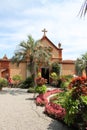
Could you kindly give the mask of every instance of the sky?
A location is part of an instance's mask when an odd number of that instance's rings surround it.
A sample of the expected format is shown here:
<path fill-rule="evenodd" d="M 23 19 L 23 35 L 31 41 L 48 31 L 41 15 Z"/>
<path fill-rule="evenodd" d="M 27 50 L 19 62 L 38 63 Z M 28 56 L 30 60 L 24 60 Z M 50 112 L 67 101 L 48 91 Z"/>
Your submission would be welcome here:
<path fill-rule="evenodd" d="M 83 3 L 84 3 L 84 0 L 0 0 L 0 60 L 6 54 L 8 58 L 11 58 L 14 54 L 15 50 L 17 49 L 19 44 L 24 40 L 25 41 L 27 40 L 27 36 L 31 34 L 34 39 L 34 40 L 38 40 L 42 38 L 43 34 L 42 30 L 43 30 L 45 27 L 47 31 L 46 35 L 57 47 L 59 42 L 60 43 L 61 43 L 63 49 L 62 54 L 63 52 L 63 60 L 75 60 L 87 52 L 87 15 L 84 17 L 80 17 L 79 12 Z"/>

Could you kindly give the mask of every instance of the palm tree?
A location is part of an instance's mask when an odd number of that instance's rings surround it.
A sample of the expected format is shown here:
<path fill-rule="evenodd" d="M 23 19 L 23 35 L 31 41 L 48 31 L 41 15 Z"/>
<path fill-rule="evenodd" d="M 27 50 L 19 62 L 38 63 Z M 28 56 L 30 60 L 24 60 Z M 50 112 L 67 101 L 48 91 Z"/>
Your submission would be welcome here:
<path fill-rule="evenodd" d="M 80 12 L 79 12 L 81 17 L 86 15 L 87 11 L 87 0 L 85 0 L 80 10 Z"/>
<path fill-rule="evenodd" d="M 83 64 L 86 75 L 87 78 L 87 51 L 86 53 L 82 55 Z"/>
<path fill-rule="evenodd" d="M 13 63 L 17 63 L 19 66 L 20 62 L 25 61 L 26 61 L 27 64 L 27 69 L 28 67 L 29 66 L 30 66 L 30 70 L 32 75 L 33 65 L 33 59 L 35 44 L 36 44 L 33 38 L 31 37 L 33 36 L 28 36 L 28 38 L 27 42 L 23 41 L 19 44 L 19 47 L 17 51 L 16 49 L 14 56 L 12 57 L 12 61 Z M 27 71 L 27 76 L 28 78 L 29 74 L 28 68 Z"/>
<path fill-rule="evenodd" d="M 41 41 L 37 42 L 37 45 L 35 50 L 34 59 L 35 59 L 35 62 L 34 62 L 34 72 L 36 72 L 36 67 L 38 71 L 41 71 L 41 68 L 43 66 L 45 67 L 45 72 L 48 67 L 50 66 L 50 61 L 52 57 L 51 52 L 49 47 L 43 47 L 44 46 L 38 45 L 38 43 Z M 36 74 L 35 74 L 36 77 Z M 40 70 L 39 70 L 40 69 Z"/>
<path fill-rule="evenodd" d="M 75 67 L 76 75 L 81 76 L 82 76 L 82 73 L 84 69 L 83 64 L 83 60 L 81 58 L 77 58 L 76 62 L 75 63 Z"/>
<path fill-rule="evenodd" d="M 27 74 L 27 78 L 29 75 L 29 71 L 31 75 L 34 81 L 35 81 L 36 71 L 36 66 L 39 65 L 40 67 L 40 64 L 48 65 L 49 62 L 51 57 L 51 52 L 49 48 L 50 47 L 43 47 L 38 44 L 39 42 L 40 44 L 40 41 L 36 41 L 36 43 L 33 38 L 31 37 L 33 36 L 28 36 L 28 38 L 27 42 L 23 41 L 19 44 L 19 47 L 17 51 L 16 49 L 16 51 L 13 57 L 12 56 L 12 61 L 13 63 L 17 63 L 19 66 L 20 62 L 25 61 L 27 62 L 27 67 L 28 69 Z"/>
<path fill-rule="evenodd" d="M 40 66 L 41 65 L 48 66 L 50 62 L 48 61 L 50 61 L 52 56 L 51 57 L 51 52 L 49 48 L 50 47 L 46 47 L 38 46 L 36 48 L 35 54 L 35 58 L 37 62 L 37 65 Z M 38 44 L 38 43 L 37 42 L 37 44 Z"/>
<path fill-rule="evenodd" d="M 87 53 L 84 54 L 80 57 L 82 58 L 77 58 L 75 65 L 76 72 L 78 76 L 81 76 L 83 71 L 84 70 L 86 74 L 86 78 L 87 76 Z"/>

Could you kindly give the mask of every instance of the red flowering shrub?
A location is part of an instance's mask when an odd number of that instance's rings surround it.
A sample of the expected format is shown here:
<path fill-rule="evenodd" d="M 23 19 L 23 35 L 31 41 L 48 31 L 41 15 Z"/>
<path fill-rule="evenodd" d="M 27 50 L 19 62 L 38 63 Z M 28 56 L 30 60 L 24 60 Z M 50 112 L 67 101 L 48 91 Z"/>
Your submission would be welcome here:
<path fill-rule="evenodd" d="M 47 79 L 44 78 L 40 76 L 36 78 L 36 82 L 37 86 L 35 88 L 35 92 L 41 94 L 46 92 L 47 90 L 47 86 L 45 84 L 47 83 Z"/>
<path fill-rule="evenodd" d="M 79 99 L 81 95 L 87 96 L 87 87 L 85 86 L 80 87 L 82 86 L 78 87 L 77 87 L 72 90 L 72 95 L 71 93 L 72 99 Z"/>
<path fill-rule="evenodd" d="M 87 124 L 84 122 L 87 122 L 87 78 L 83 77 L 78 77 L 74 78 L 71 82 L 69 86 L 69 89 L 72 89 L 66 99 L 65 102 L 64 108 L 66 109 L 66 114 L 64 118 L 65 123 L 69 125 L 74 125 L 74 126 L 79 128 L 80 129 L 85 130 L 85 127 L 87 127 Z M 78 125 L 81 124 L 81 126 Z"/>
<path fill-rule="evenodd" d="M 37 85 L 40 86 L 45 85 L 43 84 L 47 83 L 47 79 L 46 79 L 42 77 L 37 77 L 36 80 Z"/>
<path fill-rule="evenodd" d="M 45 94 L 39 94 L 36 99 L 36 104 L 40 106 L 42 106 L 48 103 L 48 101 L 44 95 Z"/>
<path fill-rule="evenodd" d="M 83 77 L 77 77 L 73 79 L 69 85 L 69 89 L 70 89 L 74 88 L 72 92 L 72 95 L 71 95 L 73 99 L 77 99 L 82 95 L 87 95 L 87 88 L 86 84 L 87 82 L 87 78 Z"/>
<path fill-rule="evenodd" d="M 41 106 L 45 105 L 45 113 L 49 115 L 53 116 L 58 119 L 62 120 L 64 117 L 65 113 L 65 109 L 63 108 L 59 105 L 51 103 L 48 103 L 48 99 L 47 98 L 51 95 L 62 91 L 58 89 L 53 89 L 55 90 L 50 90 L 48 91 L 44 94 L 39 94 L 36 99 L 36 104 Z"/>
<path fill-rule="evenodd" d="M 53 89 L 55 90 L 50 90 L 43 94 L 39 94 L 36 99 L 36 104 L 39 105 L 44 105 L 48 103 L 48 101 L 47 97 L 48 97 L 53 94 L 60 92 L 62 91 L 58 89 Z"/>
<path fill-rule="evenodd" d="M 78 87 L 82 86 L 87 82 L 87 78 L 83 77 L 75 77 L 77 78 L 73 78 L 69 85 L 69 88 L 72 89 L 74 87 Z"/>
<path fill-rule="evenodd" d="M 61 105 L 52 103 L 53 102 L 49 102 L 47 98 L 51 95 L 57 93 L 61 92 L 61 90 L 57 89 L 53 89 L 55 90 L 50 90 L 43 94 L 39 94 L 36 99 L 36 104 L 38 105 L 42 105 L 40 106 L 45 105 L 45 108 L 44 113 L 54 117 L 55 118 L 59 120 L 63 120 L 66 113 L 66 112 L 64 108 L 63 109 Z"/>
<path fill-rule="evenodd" d="M 61 105 L 56 104 L 52 103 L 48 103 L 47 105 L 46 103 L 45 109 L 45 113 L 51 116 L 52 116 L 57 119 L 62 120 L 63 120 L 64 117 L 66 113 L 65 109 L 61 107 Z"/>

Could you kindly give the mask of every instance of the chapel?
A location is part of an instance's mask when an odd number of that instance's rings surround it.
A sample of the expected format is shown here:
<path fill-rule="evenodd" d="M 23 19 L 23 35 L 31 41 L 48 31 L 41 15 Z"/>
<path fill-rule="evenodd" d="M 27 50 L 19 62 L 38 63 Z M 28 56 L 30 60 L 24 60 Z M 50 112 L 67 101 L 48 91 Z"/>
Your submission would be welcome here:
<path fill-rule="evenodd" d="M 41 37 L 40 42 L 41 46 L 46 47 L 50 47 L 51 49 L 52 57 L 50 62 L 53 63 L 54 62 L 58 62 L 60 64 L 61 68 L 60 73 L 61 71 L 61 75 L 74 75 L 75 73 L 75 61 L 71 60 L 63 60 L 62 54 L 63 48 L 61 48 L 61 42 L 60 44 L 59 42 L 57 47 L 46 35 L 47 31 L 45 28 L 42 30 L 43 34 L 42 39 Z M 41 69 L 42 76 L 48 80 L 49 83 L 50 68 L 48 67 L 42 66 Z"/>
<path fill-rule="evenodd" d="M 55 62 L 59 62 L 59 63 L 61 66 L 61 75 L 74 75 L 75 73 L 75 61 L 67 59 L 65 60 L 64 61 L 62 56 L 63 50 L 63 48 L 61 48 L 61 43 L 58 43 L 58 46 L 57 46 L 46 36 L 47 30 L 45 29 L 42 30 L 43 34 L 43 35 L 41 39 L 39 39 L 41 46 L 46 47 L 50 47 L 51 49 L 52 57 L 50 62 L 52 63 Z M 17 65 L 12 63 L 10 59 L 9 60 L 5 54 L 4 56 L 1 60 L 0 58 L 0 77 L 5 77 L 3 78 L 11 77 L 11 78 L 15 75 L 17 74 L 22 76 L 23 79 L 26 79 L 27 75 L 27 67 L 26 62 L 21 62 L 18 67 Z M 49 82 L 50 69 L 49 66 L 40 66 L 42 76 L 45 78 L 47 78 L 48 82 Z"/>

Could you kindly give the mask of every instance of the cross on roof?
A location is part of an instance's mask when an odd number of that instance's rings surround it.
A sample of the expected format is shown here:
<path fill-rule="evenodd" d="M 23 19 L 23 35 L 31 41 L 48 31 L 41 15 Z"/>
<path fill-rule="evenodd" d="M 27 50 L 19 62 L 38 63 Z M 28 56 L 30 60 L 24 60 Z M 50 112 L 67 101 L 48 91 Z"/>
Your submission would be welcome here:
<path fill-rule="evenodd" d="M 44 32 L 44 36 L 46 36 L 46 34 L 47 30 L 45 28 L 41 31 Z"/>

